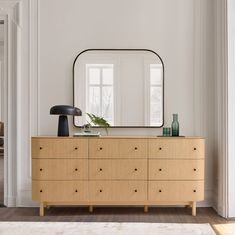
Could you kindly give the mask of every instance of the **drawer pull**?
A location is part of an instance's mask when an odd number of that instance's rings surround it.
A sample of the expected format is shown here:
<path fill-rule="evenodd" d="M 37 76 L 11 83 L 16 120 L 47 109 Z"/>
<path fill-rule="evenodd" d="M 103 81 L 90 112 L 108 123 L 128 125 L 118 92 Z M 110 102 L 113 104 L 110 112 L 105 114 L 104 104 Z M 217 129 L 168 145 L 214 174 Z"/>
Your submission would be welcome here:
<path fill-rule="evenodd" d="M 196 146 L 195 148 L 194 146 L 194 150 L 197 150 Z"/>
<path fill-rule="evenodd" d="M 159 190 L 160 194 L 162 191 L 163 190 Z"/>
<path fill-rule="evenodd" d="M 99 150 L 102 150 L 104 148 L 100 147 Z"/>
<path fill-rule="evenodd" d="M 102 168 L 100 168 L 99 171 L 102 171 Z"/>
<path fill-rule="evenodd" d="M 194 167 L 194 171 L 197 171 L 196 167 L 195 169 Z"/>
<path fill-rule="evenodd" d="M 76 188 L 75 192 L 77 193 L 78 191 Z"/>
<path fill-rule="evenodd" d="M 99 192 L 103 192 L 102 188 L 101 190 L 100 188 Z"/>
<path fill-rule="evenodd" d="M 160 171 L 162 171 L 161 167 L 159 170 Z"/>
<path fill-rule="evenodd" d="M 77 167 L 76 169 L 75 167 L 75 171 L 78 171 Z"/>
<path fill-rule="evenodd" d="M 138 150 L 138 148 L 136 147 L 133 149 Z"/>
<path fill-rule="evenodd" d="M 40 172 L 41 171 L 44 169 L 40 168 Z"/>
<path fill-rule="evenodd" d="M 139 169 L 136 168 L 133 170 L 137 171 Z"/>
<path fill-rule="evenodd" d="M 40 193 L 42 193 L 42 190 L 40 190 Z"/>
<path fill-rule="evenodd" d="M 159 150 L 162 150 L 161 146 L 160 148 L 159 146 Z"/>
<path fill-rule="evenodd" d="M 136 190 L 135 188 L 134 192 L 138 192 L 137 188 Z"/>
<path fill-rule="evenodd" d="M 38 149 L 42 150 L 44 148 L 41 147 Z"/>
<path fill-rule="evenodd" d="M 75 151 L 76 150 L 79 148 L 75 147 Z"/>
<path fill-rule="evenodd" d="M 193 192 L 196 192 L 196 190 L 193 190 Z"/>

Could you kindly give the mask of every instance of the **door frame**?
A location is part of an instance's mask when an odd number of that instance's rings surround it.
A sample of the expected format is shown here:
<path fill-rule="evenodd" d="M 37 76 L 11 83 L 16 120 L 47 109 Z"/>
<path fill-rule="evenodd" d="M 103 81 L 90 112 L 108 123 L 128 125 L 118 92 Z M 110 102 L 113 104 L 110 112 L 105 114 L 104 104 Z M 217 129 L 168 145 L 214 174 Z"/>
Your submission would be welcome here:
<path fill-rule="evenodd" d="M 17 140 L 17 136 L 19 135 L 18 128 L 18 100 L 17 102 L 18 87 L 17 85 L 20 79 L 21 75 L 20 51 L 21 47 L 21 1 L 20 0 L 16 1 L 0 1 L 0 19 L 4 20 L 4 30 L 5 34 L 4 43 L 4 108 L 4 132 L 5 136 L 4 143 L 4 205 L 10 207 L 16 205 L 17 187 L 17 151 L 19 146 Z"/>

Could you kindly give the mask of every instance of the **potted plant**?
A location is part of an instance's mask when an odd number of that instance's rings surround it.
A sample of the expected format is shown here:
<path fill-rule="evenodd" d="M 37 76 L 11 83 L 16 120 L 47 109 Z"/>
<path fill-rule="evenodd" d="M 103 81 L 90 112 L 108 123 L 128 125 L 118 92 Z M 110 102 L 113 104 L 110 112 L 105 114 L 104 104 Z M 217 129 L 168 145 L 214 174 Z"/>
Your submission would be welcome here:
<path fill-rule="evenodd" d="M 93 123 L 96 127 L 97 126 L 105 128 L 105 130 L 108 136 L 108 127 L 111 125 L 106 121 L 108 120 L 106 120 L 102 117 L 97 116 L 94 114 L 87 113 L 87 114 L 90 119 L 91 120 L 87 122 L 89 123 L 84 125 L 85 131 L 83 132 L 91 132 L 90 129 L 92 126 Z"/>

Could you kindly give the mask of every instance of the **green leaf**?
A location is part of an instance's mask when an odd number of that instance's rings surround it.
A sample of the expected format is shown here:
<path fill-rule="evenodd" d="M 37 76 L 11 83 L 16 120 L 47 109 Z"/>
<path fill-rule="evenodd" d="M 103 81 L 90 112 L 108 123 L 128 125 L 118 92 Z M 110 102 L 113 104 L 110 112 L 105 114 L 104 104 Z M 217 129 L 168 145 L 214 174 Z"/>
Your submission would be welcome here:
<path fill-rule="evenodd" d="M 91 123 L 93 123 L 95 125 L 99 126 L 104 127 L 107 133 L 108 133 L 107 127 L 111 126 L 110 125 L 107 121 L 108 120 L 106 120 L 102 117 L 97 116 L 93 114 L 87 113 L 87 114 L 90 119 Z"/>

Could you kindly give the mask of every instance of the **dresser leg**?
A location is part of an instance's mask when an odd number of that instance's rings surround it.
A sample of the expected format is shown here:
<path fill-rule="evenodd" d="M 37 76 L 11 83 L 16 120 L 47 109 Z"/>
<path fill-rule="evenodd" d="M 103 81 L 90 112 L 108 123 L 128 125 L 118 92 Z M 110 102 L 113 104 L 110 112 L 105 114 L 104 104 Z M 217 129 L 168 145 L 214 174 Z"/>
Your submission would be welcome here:
<path fill-rule="evenodd" d="M 93 206 L 90 205 L 89 208 L 89 212 L 92 213 L 93 211 Z"/>
<path fill-rule="evenodd" d="M 193 201 L 192 204 L 192 216 L 196 216 L 196 201 Z"/>
<path fill-rule="evenodd" d="M 44 216 L 44 202 L 41 202 L 40 205 L 40 214 L 39 212 L 40 216 Z"/>
<path fill-rule="evenodd" d="M 147 213 L 148 211 L 148 206 L 146 204 L 144 207 L 144 212 Z"/>

